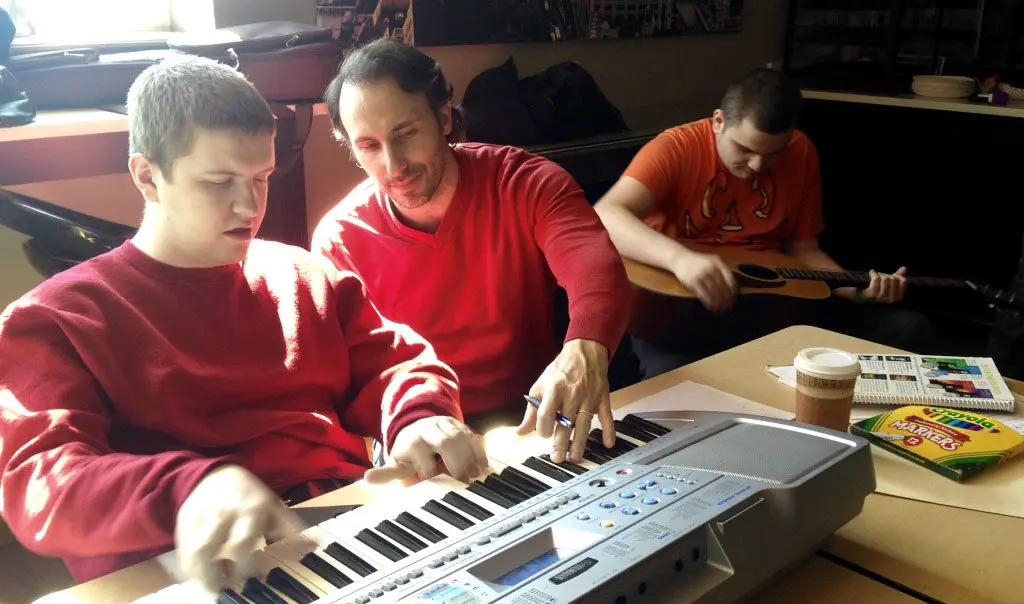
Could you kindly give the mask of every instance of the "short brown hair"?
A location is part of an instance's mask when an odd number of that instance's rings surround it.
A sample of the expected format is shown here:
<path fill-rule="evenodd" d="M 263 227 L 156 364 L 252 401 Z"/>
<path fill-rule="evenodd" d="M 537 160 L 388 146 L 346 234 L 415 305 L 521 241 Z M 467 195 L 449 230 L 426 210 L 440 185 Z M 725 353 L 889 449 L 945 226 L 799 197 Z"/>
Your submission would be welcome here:
<path fill-rule="evenodd" d="M 276 124 L 272 110 L 254 86 L 238 71 L 210 59 L 190 56 L 170 59 L 148 68 L 138 77 L 129 90 L 127 100 L 130 154 L 142 154 L 158 167 L 165 178 L 170 179 L 174 162 L 192 151 L 197 129 L 228 130 L 249 134 L 274 133 Z"/>
<path fill-rule="evenodd" d="M 798 87 L 780 71 L 767 68 L 759 68 L 749 73 L 741 80 L 728 88 L 721 102 L 720 107 L 728 124 L 737 124 L 748 118 L 758 130 L 767 134 L 779 134 L 791 131 L 795 128 L 799 119 L 802 106 L 802 96 Z"/>

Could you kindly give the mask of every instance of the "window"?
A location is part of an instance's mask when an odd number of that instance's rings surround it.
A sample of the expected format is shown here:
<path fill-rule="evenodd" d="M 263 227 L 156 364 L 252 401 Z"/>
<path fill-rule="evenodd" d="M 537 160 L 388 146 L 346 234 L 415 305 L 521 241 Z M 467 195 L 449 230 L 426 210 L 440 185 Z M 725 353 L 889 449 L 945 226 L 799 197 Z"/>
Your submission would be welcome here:
<path fill-rule="evenodd" d="M 163 36 L 172 29 L 171 0 L 0 0 L 0 6 L 9 11 L 17 27 L 15 45 L 36 46 L 91 44 L 99 42 L 123 42 L 149 40 Z"/>

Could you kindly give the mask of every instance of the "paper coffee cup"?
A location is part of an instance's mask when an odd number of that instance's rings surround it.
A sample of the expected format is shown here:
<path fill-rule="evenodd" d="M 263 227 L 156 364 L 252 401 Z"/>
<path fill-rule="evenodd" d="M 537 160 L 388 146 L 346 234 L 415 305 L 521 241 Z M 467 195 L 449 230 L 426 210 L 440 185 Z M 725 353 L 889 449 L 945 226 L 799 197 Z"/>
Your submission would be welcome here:
<path fill-rule="evenodd" d="M 815 347 L 801 350 L 794 359 L 797 384 L 796 421 L 816 425 L 841 431 L 848 431 L 856 380 L 862 371 L 857 356 L 841 350 L 830 348 Z"/>

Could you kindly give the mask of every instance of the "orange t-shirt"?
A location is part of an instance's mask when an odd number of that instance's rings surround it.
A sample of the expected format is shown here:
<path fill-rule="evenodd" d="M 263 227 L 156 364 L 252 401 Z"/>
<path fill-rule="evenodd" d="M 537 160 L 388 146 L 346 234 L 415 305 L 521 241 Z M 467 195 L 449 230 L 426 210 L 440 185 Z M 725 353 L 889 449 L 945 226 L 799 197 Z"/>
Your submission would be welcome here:
<path fill-rule="evenodd" d="M 820 175 L 817 153 L 810 139 L 800 131 L 794 131 L 788 145 L 773 166 L 752 179 L 741 179 L 731 174 L 719 158 L 711 118 L 667 129 L 642 148 L 623 174 L 643 183 L 657 202 L 657 210 L 644 219 L 648 225 L 673 238 L 691 240 L 698 243 L 738 245 L 753 249 L 780 250 L 786 241 L 800 241 L 817 237 L 823 228 Z"/>

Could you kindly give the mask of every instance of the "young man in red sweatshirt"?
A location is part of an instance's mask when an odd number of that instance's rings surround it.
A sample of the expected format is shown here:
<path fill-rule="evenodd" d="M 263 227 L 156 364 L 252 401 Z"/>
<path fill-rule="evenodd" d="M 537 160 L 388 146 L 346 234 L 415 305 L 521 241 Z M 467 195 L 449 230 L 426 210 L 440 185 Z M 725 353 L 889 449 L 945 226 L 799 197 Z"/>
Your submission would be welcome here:
<path fill-rule="evenodd" d="M 523 434 L 535 428 L 544 438 L 552 437 L 552 459 L 564 460 L 572 430 L 556 422 L 556 411 L 576 422 L 576 432 L 586 436 L 595 415 L 599 418 L 607 446 L 615 443 L 608 382 L 609 357 L 619 344 L 629 316 L 629 290 L 624 268 L 608 236 L 578 185 L 558 165 L 517 148 L 480 144 L 453 144 L 452 92 L 437 62 L 419 51 L 393 40 L 378 40 L 349 56 L 324 95 L 337 134 L 369 176 L 320 222 L 312 245 L 342 267 L 361 275 L 370 296 L 382 313 L 422 334 L 459 376 L 463 410 L 470 426 L 483 427 L 489 415 L 514 412 L 518 421 L 526 393 L 542 401 L 538 412 L 529 406 L 519 428 Z M 559 284 L 568 293 L 570 322 L 563 344 L 555 339 L 555 292 Z M 573 439 L 569 459 L 581 459 L 586 437 Z"/>
<path fill-rule="evenodd" d="M 129 91 L 130 171 L 146 202 L 138 235 L 117 249 L 57 275 L 9 306 L 0 320 L 0 512 L 21 543 L 37 553 L 63 557 L 76 580 L 88 580 L 177 546 L 182 572 L 214 589 L 244 573 L 258 540 L 296 527 L 281 498 L 293 503 L 365 475 L 372 480 L 433 475 L 437 453 L 456 477 L 476 475 L 488 464 L 476 439 L 460 420 L 456 378 L 414 331 L 381 318 L 357 277 L 302 249 L 253 239 L 265 214 L 268 180 L 274 168 L 274 118 L 266 102 L 240 73 L 212 61 L 195 58 L 163 63 L 144 72 Z M 391 453 L 388 466 L 368 471 L 366 436 L 381 440 Z"/>

